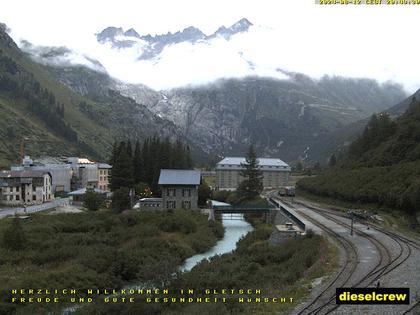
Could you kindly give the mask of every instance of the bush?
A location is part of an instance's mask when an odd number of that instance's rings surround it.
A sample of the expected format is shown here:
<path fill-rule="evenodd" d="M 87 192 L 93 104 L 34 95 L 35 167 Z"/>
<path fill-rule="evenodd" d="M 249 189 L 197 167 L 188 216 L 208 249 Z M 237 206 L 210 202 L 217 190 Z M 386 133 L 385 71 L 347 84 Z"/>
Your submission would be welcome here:
<path fill-rule="evenodd" d="M 227 202 L 227 200 L 229 196 L 231 193 L 232 192 L 224 190 L 221 190 L 213 192 L 213 194 L 212 198 L 215 200 L 222 202 Z"/>
<path fill-rule="evenodd" d="M 172 213 L 168 213 L 168 215 L 159 223 L 159 227 L 162 231 L 169 232 L 180 232 L 188 234 L 191 233 L 196 232 L 197 226 L 193 219 L 189 216 L 184 213 L 185 212 L 176 211 Z"/>
<path fill-rule="evenodd" d="M 24 249 L 26 246 L 26 237 L 20 222 L 21 219 L 18 217 L 14 217 L 8 228 L 4 231 L 3 238 L 3 243 L 4 247 L 10 250 L 18 251 Z"/>
<path fill-rule="evenodd" d="M 83 198 L 83 202 L 85 207 L 89 210 L 92 211 L 96 211 L 102 206 L 103 206 L 105 198 L 102 194 L 94 192 L 93 190 L 87 190 Z"/>

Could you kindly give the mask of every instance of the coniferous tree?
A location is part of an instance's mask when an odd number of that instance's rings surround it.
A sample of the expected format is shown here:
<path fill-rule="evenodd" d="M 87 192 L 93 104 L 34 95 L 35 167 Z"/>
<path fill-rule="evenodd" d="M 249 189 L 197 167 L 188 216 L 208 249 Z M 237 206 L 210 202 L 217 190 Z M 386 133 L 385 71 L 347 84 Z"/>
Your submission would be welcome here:
<path fill-rule="evenodd" d="M 134 151 L 133 156 L 133 171 L 134 183 L 137 184 L 143 181 L 142 171 L 143 167 L 142 163 L 141 148 L 140 142 L 137 140 L 136 142 Z"/>
<path fill-rule="evenodd" d="M 190 150 L 188 146 L 183 144 L 179 139 L 173 143 L 167 138 L 162 140 L 155 136 L 154 137 L 145 139 L 143 143 L 136 141 L 133 151 L 131 141 L 114 143 L 109 161 L 113 167 L 111 177 L 111 190 L 113 191 L 122 187 L 126 187 L 130 188 L 140 183 L 144 183 L 148 185 L 154 193 L 158 191 L 158 180 L 161 169 L 168 169 L 172 168 L 177 169 L 192 168 L 193 164 L 190 154 Z"/>
<path fill-rule="evenodd" d="M 127 146 L 125 142 L 121 142 L 118 147 L 116 154 L 116 157 L 113 158 L 114 161 L 114 165 L 112 165 L 112 174 L 110 182 L 110 187 L 113 192 L 121 187 L 132 188 L 134 183 L 133 176 L 133 172 L 132 157 L 128 155 Z"/>
<path fill-rule="evenodd" d="M 129 208 L 130 208 L 130 190 L 126 187 L 121 187 L 113 192 L 112 199 L 112 209 L 117 212 L 120 212 Z"/>
<path fill-rule="evenodd" d="M 253 199 L 259 195 L 263 189 L 263 184 L 262 182 L 263 176 L 262 172 L 259 168 L 259 164 L 253 145 L 251 145 L 246 156 L 246 162 L 241 164 L 244 169 L 240 171 L 240 176 L 243 176 L 243 181 L 239 184 L 238 189 L 238 194 L 240 198 L 247 199 Z"/>

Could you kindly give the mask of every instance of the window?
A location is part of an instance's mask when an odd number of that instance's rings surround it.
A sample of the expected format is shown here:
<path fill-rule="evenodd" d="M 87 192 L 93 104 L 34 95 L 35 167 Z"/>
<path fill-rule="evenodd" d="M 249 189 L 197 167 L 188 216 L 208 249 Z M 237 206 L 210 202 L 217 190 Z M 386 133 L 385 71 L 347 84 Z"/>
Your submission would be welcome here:
<path fill-rule="evenodd" d="M 36 201 L 36 195 L 33 195 L 32 200 L 35 201 Z"/>
<path fill-rule="evenodd" d="M 20 200 L 20 196 L 18 195 L 16 195 L 16 199 L 17 201 Z"/>
<path fill-rule="evenodd" d="M 19 192 L 20 187 L 16 187 L 16 192 Z"/>
<path fill-rule="evenodd" d="M 176 202 L 174 201 L 167 201 L 167 209 L 175 209 L 176 207 Z"/>
<path fill-rule="evenodd" d="M 9 190 L 9 192 L 13 192 L 13 187 L 10 187 Z"/>
<path fill-rule="evenodd" d="M 183 189 L 182 192 L 182 196 L 185 197 L 191 197 L 191 189 Z"/>
<path fill-rule="evenodd" d="M 36 186 L 33 186 L 32 188 L 34 193 L 36 190 Z"/>
<path fill-rule="evenodd" d="M 190 209 L 191 209 L 191 202 L 189 201 L 183 201 L 182 204 L 182 208 L 187 210 Z"/>
<path fill-rule="evenodd" d="M 167 188 L 167 196 L 169 197 L 173 196 L 174 198 L 176 195 L 176 189 L 174 188 Z"/>

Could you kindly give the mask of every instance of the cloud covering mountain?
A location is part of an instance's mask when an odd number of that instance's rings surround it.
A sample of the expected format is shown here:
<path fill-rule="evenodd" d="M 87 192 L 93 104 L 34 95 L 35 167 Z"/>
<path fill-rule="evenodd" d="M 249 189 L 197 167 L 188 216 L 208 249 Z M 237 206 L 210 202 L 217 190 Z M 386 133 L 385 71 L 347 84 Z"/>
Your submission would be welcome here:
<path fill-rule="evenodd" d="M 280 79 L 287 79 L 286 71 L 305 73 L 319 80 L 324 74 L 374 78 L 381 82 L 392 80 L 402 82 L 395 74 L 399 65 L 385 55 L 376 55 L 368 60 L 354 47 L 342 38 L 327 39 L 297 38 L 291 32 L 254 24 L 244 17 L 229 27 L 221 26 L 213 33 L 206 34 L 196 27 L 191 26 L 176 32 L 157 35 L 143 34 L 133 28 L 126 30 L 120 27 L 108 27 L 91 36 L 89 41 L 74 49 L 61 48 L 48 51 L 48 47 L 40 47 L 28 44 L 24 39 L 19 46 L 41 60 L 56 63 L 84 65 L 98 71 L 106 71 L 112 76 L 124 82 L 144 84 L 156 90 L 165 90 L 182 86 L 207 84 L 221 78 L 238 78 L 250 76 L 270 77 Z M 408 75 L 404 85 L 408 91 L 416 87 L 416 81 Z M 330 53 L 326 56 L 325 47 L 330 47 Z M 404 76 L 404 68 L 397 70 Z M 334 40 L 333 47 L 328 41 Z"/>

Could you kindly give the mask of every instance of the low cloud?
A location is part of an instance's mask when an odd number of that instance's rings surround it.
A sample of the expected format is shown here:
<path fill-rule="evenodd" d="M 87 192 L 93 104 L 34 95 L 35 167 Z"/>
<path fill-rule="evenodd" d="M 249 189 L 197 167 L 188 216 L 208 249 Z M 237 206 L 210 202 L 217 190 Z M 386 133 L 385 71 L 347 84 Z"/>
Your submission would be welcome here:
<path fill-rule="evenodd" d="M 412 69 L 419 66 L 419 60 L 400 58 L 389 58 L 393 51 L 399 51 L 397 43 L 391 47 L 387 41 L 372 42 L 369 38 L 356 38 L 335 36 L 313 37 L 310 30 L 304 34 L 253 25 L 248 32 L 237 34 L 229 40 L 220 38 L 194 43 L 185 42 L 168 46 L 155 58 L 146 60 L 139 60 L 145 46 L 144 41 L 139 41 L 131 47 L 122 49 L 112 48 L 111 43 L 99 44 L 93 35 L 82 45 L 78 44 L 73 51 L 53 59 L 56 64 L 80 64 L 88 66 L 98 71 L 104 70 L 91 60 L 98 60 L 110 75 L 125 82 L 144 84 L 156 90 L 162 90 L 189 85 L 199 85 L 209 83 L 221 78 L 239 78 L 252 75 L 285 79 L 289 78 L 280 70 L 304 73 L 316 79 L 326 75 L 373 78 L 380 82 L 393 81 L 403 84 L 408 91 L 412 92 L 420 86 L 420 81 Z M 34 53 L 37 57 L 40 53 Z"/>

